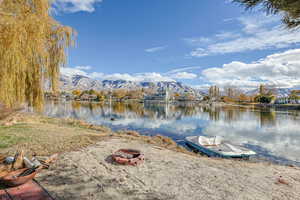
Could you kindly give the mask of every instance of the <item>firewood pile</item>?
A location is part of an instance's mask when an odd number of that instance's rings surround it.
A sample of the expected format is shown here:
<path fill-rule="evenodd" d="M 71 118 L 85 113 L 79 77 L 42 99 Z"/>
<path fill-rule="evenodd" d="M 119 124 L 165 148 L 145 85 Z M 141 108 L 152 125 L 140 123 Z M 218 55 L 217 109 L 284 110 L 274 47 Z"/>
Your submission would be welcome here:
<path fill-rule="evenodd" d="M 33 157 L 30 159 L 25 156 L 23 150 L 18 150 L 13 157 L 0 155 L 0 183 L 10 186 L 17 186 L 23 184 L 28 181 L 34 178 L 36 174 L 37 174 L 43 169 L 47 169 L 51 163 L 52 163 L 57 160 L 58 155 L 56 154 L 51 156 L 47 158 L 43 158 Z"/>

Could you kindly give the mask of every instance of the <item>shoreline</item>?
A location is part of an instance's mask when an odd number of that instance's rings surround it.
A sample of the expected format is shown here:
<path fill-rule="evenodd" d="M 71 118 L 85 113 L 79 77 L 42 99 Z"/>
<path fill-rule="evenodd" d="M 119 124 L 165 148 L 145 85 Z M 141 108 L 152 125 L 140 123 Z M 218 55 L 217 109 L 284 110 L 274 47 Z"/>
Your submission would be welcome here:
<path fill-rule="evenodd" d="M 68 200 L 109 199 L 121 200 L 125 199 L 132 200 L 178 200 L 187 199 L 191 200 L 208 199 L 222 200 L 243 199 L 255 200 L 256 199 L 267 200 L 271 199 L 284 200 L 297 199 L 300 195 L 300 168 L 275 165 L 267 163 L 251 163 L 237 160 L 221 159 L 195 156 L 177 152 L 138 140 L 129 140 L 125 138 L 113 137 L 115 138 L 108 138 L 88 147 L 62 154 L 57 163 L 48 170 L 38 176 L 37 179 L 55 198 Z M 145 153 L 146 159 L 144 163 L 135 167 L 115 164 L 111 159 L 110 155 L 120 148 L 129 148 L 138 149 Z"/>
<path fill-rule="evenodd" d="M 8 126 L 0 126 L 0 154 L 12 156 L 16 149 L 24 148 L 26 155 L 50 155 L 54 153 L 60 153 L 58 162 L 49 169 L 42 172 L 36 179 L 54 196 L 59 199 L 81 200 L 88 199 L 128 199 L 137 200 L 152 199 L 177 200 L 186 199 L 197 200 L 201 197 L 205 199 L 260 199 L 264 200 L 273 199 L 287 200 L 300 195 L 300 167 L 286 166 L 265 162 L 253 162 L 229 159 L 211 158 L 188 151 L 169 138 L 161 136 L 143 136 L 134 131 L 125 131 L 113 132 L 104 126 L 95 126 L 79 120 L 52 118 L 29 114 L 14 115 L 15 124 Z M 111 154 L 121 148 L 131 148 L 138 149 L 145 153 L 146 160 L 144 164 L 135 167 L 116 165 L 109 159 Z M 3 141 L 7 142 L 6 148 L 3 145 Z"/>
<path fill-rule="evenodd" d="M 200 106 L 244 106 L 260 108 L 272 108 L 287 109 L 291 109 L 300 110 L 300 104 L 271 104 L 251 103 L 240 103 L 236 102 L 236 103 L 215 102 L 208 102 L 196 100 L 190 101 L 169 101 L 169 102 L 154 100 L 147 100 L 145 101 L 141 99 L 130 99 L 128 100 L 113 100 L 112 103 L 121 103 L 128 104 L 132 103 L 147 104 L 154 104 L 165 105 L 163 104 L 175 105 L 196 104 Z M 86 104 L 84 103 L 90 104 L 88 103 L 101 104 L 107 104 L 111 102 L 109 100 L 99 101 L 93 101 L 75 100 L 55 99 L 48 99 L 48 101 L 61 102 L 70 102 L 79 103 Z"/>
<path fill-rule="evenodd" d="M 96 125 L 80 120 L 69 118 L 59 118 L 47 117 L 39 114 L 27 113 L 19 113 L 7 119 L 7 123 L 0 120 L 0 154 L 14 154 L 14 149 L 24 148 L 28 148 L 28 153 L 33 154 L 38 154 L 42 156 L 48 156 L 55 153 L 64 153 L 94 144 L 98 141 L 112 137 L 126 138 L 130 140 L 137 140 L 162 147 L 171 150 L 191 155 L 203 157 L 207 157 L 206 155 L 199 153 L 194 153 L 193 150 L 182 144 L 182 140 L 178 143 L 173 140 L 172 137 L 164 136 L 159 134 L 155 135 L 144 135 L 134 130 L 128 130 L 124 129 L 120 130 L 113 130 L 109 127 L 100 125 Z M 250 160 L 244 162 L 267 163 L 283 166 L 295 166 L 300 167 L 296 162 L 274 161 L 265 157 L 254 156 Z M 54 148 L 46 148 L 51 146 L 55 143 Z M 7 130 L 7 134 L 3 133 Z M 23 132 L 19 130 L 25 130 Z"/>

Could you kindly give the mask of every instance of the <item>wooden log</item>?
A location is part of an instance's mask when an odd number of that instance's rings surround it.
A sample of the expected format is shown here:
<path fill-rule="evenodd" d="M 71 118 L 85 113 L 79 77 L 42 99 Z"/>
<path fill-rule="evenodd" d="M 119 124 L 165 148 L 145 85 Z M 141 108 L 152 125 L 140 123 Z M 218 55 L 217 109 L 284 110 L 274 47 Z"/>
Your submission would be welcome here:
<path fill-rule="evenodd" d="M 17 151 L 14 158 L 14 162 L 12 166 L 12 170 L 22 169 L 24 166 L 24 152 L 22 149 L 21 151 Z"/>
<path fill-rule="evenodd" d="M 0 164 L 3 164 L 5 160 L 6 157 L 2 155 L 0 155 Z"/>
<path fill-rule="evenodd" d="M 8 174 L 9 172 L 9 170 L 10 166 L 6 165 L 0 165 L 0 178 Z"/>

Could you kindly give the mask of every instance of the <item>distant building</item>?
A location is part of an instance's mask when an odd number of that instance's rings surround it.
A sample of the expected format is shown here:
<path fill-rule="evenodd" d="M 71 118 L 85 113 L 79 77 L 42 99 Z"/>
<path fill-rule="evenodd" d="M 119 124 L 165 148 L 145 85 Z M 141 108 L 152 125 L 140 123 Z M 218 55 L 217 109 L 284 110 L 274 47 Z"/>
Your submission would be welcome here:
<path fill-rule="evenodd" d="M 150 101 L 170 101 L 170 95 L 168 90 L 166 89 L 161 89 L 157 91 L 158 92 L 152 95 L 145 95 L 144 100 L 148 101 L 152 100 Z"/>
<path fill-rule="evenodd" d="M 68 100 L 73 100 L 75 98 L 73 94 L 68 93 L 64 92 L 62 92 L 60 96 L 60 98 Z"/>
<path fill-rule="evenodd" d="M 300 91 L 292 91 L 290 95 L 282 95 L 276 98 L 278 99 L 275 100 L 275 104 L 300 104 Z"/>
<path fill-rule="evenodd" d="M 191 101 L 196 100 L 196 97 L 194 92 L 192 91 L 186 91 L 188 90 L 184 91 L 184 92 L 180 94 L 180 96 L 176 98 L 178 101 Z"/>
<path fill-rule="evenodd" d="M 81 94 L 80 100 L 83 101 L 93 101 L 97 100 L 98 96 L 97 98 L 97 95 L 95 95 L 83 94 L 82 96 Z"/>

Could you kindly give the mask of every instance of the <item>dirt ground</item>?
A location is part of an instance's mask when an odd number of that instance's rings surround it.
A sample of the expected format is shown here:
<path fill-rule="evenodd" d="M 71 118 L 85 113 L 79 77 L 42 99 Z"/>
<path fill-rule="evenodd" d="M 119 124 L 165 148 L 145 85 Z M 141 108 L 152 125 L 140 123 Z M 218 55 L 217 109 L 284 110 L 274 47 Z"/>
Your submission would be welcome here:
<path fill-rule="evenodd" d="M 265 163 L 252 163 L 244 161 L 217 159 L 213 159 L 205 157 L 199 157 L 173 151 L 140 141 L 113 137 L 100 141 L 96 144 L 77 151 L 61 154 L 59 160 L 52 166 L 50 170 L 44 172 L 39 175 L 38 180 L 55 198 L 63 200 L 148 200 L 229 200 L 295 200 L 300 199 L 300 169 L 296 167 L 281 166 Z M 136 167 L 118 165 L 112 162 L 110 155 L 119 148 L 132 148 L 142 150 L 146 156 L 146 160 L 144 164 Z"/>

